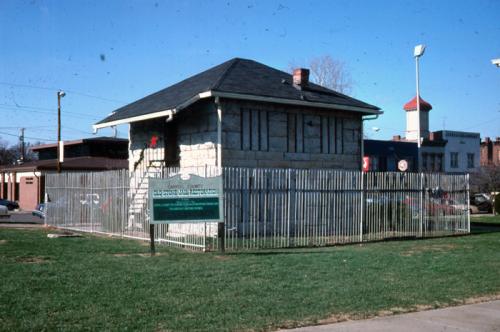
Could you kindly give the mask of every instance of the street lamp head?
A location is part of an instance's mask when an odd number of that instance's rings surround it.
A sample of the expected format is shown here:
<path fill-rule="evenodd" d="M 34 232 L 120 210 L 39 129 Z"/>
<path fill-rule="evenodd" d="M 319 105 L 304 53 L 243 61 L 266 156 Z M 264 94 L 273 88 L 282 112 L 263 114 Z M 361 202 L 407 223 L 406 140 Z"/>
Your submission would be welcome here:
<path fill-rule="evenodd" d="M 414 51 L 414 57 L 418 58 L 419 57 L 423 55 L 425 50 L 426 46 L 422 44 L 415 46 Z"/>
<path fill-rule="evenodd" d="M 497 59 L 492 59 L 491 62 L 492 64 L 498 66 L 496 67 L 500 67 L 500 58 L 495 58 Z"/>
<path fill-rule="evenodd" d="M 61 98 L 65 96 L 65 92 L 61 90 L 60 89 L 57 93 L 60 98 L 61 96 Z"/>

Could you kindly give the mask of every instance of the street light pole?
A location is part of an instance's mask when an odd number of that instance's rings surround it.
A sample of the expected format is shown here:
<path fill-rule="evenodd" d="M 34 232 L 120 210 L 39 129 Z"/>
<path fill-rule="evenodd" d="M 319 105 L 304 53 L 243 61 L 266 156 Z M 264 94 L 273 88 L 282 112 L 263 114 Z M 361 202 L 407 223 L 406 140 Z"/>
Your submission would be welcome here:
<path fill-rule="evenodd" d="M 58 118 L 57 139 L 57 173 L 61 173 L 61 161 L 60 157 L 61 141 L 61 98 L 65 96 L 65 92 L 60 90 L 57 92 L 58 104 Z"/>
<path fill-rule="evenodd" d="M 420 104 L 419 81 L 419 57 L 423 55 L 425 50 L 425 45 L 417 45 L 414 49 L 414 55 L 416 62 L 416 81 L 417 115 L 417 128 L 418 132 L 417 137 L 417 146 L 418 150 L 417 154 L 418 160 L 418 171 L 421 172 L 421 162 L 422 164 L 421 156 L 422 158 L 421 149 L 421 133 Z M 419 234 L 421 238 L 423 236 L 424 226 L 423 210 L 424 178 L 423 173 L 420 173 L 420 188 L 419 211 Z"/>
<path fill-rule="evenodd" d="M 421 146 L 421 131 L 420 110 L 420 106 L 419 85 L 419 57 L 417 56 L 415 57 L 416 65 L 416 87 L 417 107 L 417 126 L 418 130 L 417 137 L 418 141 L 417 142 L 418 149 L 420 150 Z"/>
<path fill-rule="evenodd" d="M 419 80 L 419 59 L 424 53 L 425 49 L 425 45 L 417 45 L 414 49 L 414 55 L 416 63 L 416 87 L 417 109 L 417 132 L 418 130 L 417 137 L 418 159 L 418 170 L 421 170 L 421 126 L 420 107 L 420 103 Z"/>

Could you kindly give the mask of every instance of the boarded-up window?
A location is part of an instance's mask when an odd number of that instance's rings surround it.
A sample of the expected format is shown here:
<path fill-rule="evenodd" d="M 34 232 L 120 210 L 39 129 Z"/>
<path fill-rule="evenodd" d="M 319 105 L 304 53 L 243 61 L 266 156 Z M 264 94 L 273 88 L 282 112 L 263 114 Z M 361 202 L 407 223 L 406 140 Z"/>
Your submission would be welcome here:
<path fill-rule="evenodd" d="M 335 134 L 336 140 L 336 144 L 335 153 L 339 154 L 343 154 L 344 152 L 344 125 L 344 120 L 341 118 L 336 118 L 336 130 Z"/>
<path fill-rule="evenodd" d="M 319 117 L 313 116 L 305 116 L 301 114 L 290 113 L 287 118 L 288 134 L 287 140 L 288 152 L 293 153 L 302 153 L 304 152 L 330 154 L 342 154 L 344 151 L 344 124 L 343 119 L 325 115 Z M 356 133 L 351 133 L 354 141 Z M 308 144 L 305 144 L 306 139 Z"/>
<path fill-rule="evenodd" d="M 321 116 L 321 152 L 325 154 L 333 154 L 337 153 L 337 149 L 336 144 L 337 140 L 336 135 L 337 130 L 336 129 L 337 118 L 330 116 Z"/>
<path fill-rule="evenodd" d="M 241 109 L 241 150 L 264 151 L 269 151 L 269 145 L 268 138 L 269 134 L 269 121 L 268 112 L 264 110 L 248 109 Z"/>

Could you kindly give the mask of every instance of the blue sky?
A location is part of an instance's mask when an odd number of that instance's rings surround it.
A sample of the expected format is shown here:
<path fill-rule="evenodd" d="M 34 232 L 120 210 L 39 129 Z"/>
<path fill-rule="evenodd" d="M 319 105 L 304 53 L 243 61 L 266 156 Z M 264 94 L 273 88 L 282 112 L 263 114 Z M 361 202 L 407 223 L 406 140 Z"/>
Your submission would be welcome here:
<path fill-rule="evenodd" d="M 493 66 L 489 60 L 500 57 L 500 1 L 198 1 L 26 1 L 2 0 L 0 6 L 0 138 L 14 143 L 20 127 L 26 127 L 27 141 L 42 140 L 46 142 L 56 139 L 56 91 L 60 88 L 68 92 L 63 101 L 63 140 L 91 136 L 91 125 L 119 107 L 234 57 L 249 58 L 280 69 L 287 69 L 291 63 L 306 64 L 310 58 L 327 55 L 344 62 L 354 82 L 351 96 L 381 107 L 384 113 L 378 120 L 367 123 L 365 131 L 370 138 L 387 139 L 398 134 L 405 134 L 405 113 L 401 107 L 415 95 L 415 64 L 412 56 L 414 44 L 424 43 L 428 47 L 421 61 L 421 96 L 434 106 L 430 114 L 430 130 L 450 129 L 480 132 L 482 136 L 500 136 L 500 69 Z M 119 127 L 119 136 L 127 136 L 128 127 Z M 372 126 L 380 128 L 378 132 L 371 131 Z M 111 134 L 108 129 L 98 134 Z"/>

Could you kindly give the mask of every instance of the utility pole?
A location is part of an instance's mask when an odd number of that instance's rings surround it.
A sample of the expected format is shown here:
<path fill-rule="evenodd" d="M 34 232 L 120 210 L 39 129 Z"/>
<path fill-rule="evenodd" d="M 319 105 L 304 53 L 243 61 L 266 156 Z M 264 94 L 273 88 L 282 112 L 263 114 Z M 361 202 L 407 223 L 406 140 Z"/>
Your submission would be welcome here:
<path fill-rule="evenodd" d="M 65 96 L 65 92 L 60 90 L 57 92 L 58 104 L 58 118 L 57 139 L 57 173 L 61 173 L 61 154 L 60 156 L 61 150 L 61 98 Z"/>
<path fill-rule="evenodd" d="M 19 140 L 21 156 L 20 159 L 20 164 L 24 163 L 25 157 L 25 149 L 24 138 L 24 134 L 25 128 L 20 128 L 20 135 Z"/>

